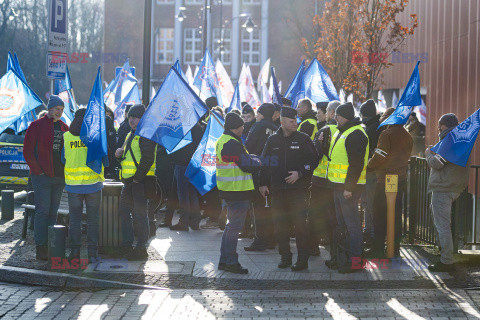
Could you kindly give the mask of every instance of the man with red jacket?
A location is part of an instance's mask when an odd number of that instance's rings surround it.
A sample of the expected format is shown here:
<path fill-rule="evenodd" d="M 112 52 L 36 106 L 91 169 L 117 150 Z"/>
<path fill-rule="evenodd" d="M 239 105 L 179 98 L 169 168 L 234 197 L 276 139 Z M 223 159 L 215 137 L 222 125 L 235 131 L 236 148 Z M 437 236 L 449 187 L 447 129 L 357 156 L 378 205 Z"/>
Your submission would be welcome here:
<path fill-rule="evenodd" d="M 63 133 L 69 130 L 68 126 L 60 120 L 63 113 L 64 105 L 63 101 L 57 95 L 52 95 L 49 100 L 47 107 L 47 115 L 31 123 L 26 132 L 23 153 L 26 161 L 30 168 L 32 182 L 35 195 L 35 219 L 34 236 L 36 244 L 36 258 L 40 260 L 48 260 L 47 247 L 48 227 L 55 224 L 62 194 L 65 185 L 64 172 L 64 166 L 61 160 L 61 154 L 63 146 Z"/>

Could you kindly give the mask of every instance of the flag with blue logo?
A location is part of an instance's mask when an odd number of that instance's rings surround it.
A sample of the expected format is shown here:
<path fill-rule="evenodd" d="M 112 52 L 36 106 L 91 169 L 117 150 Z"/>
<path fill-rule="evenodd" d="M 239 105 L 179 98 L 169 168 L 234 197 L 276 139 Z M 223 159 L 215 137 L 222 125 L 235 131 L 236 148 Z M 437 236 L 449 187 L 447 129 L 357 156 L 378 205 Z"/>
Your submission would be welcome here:
<path fill-rule="evenodd" d="M 54 94 L 58 95 L 60 93 L 69 90 L 73 89 L 72 88 L 71 78 L 70 78 L 68 66 L 66 67 L 66 71 L 65 78 L 63 79 L 55 80 Z"/>
<path fill-rule="evenodd" d="M 181 68 L 179 60 L 177 59 L 173 66 L 182 77 L 184 80 L 188 82 L 188 80 L 186 76 Z"/>
<path fill-rule="evenodd" d="M 205 105 L 176 70 L 172 67 L 166 77 L 165 80 L 152 100 L 144 115 L 137 126 L 136 133 L 138 135 L 154 141 L 163 146 L 169 151 L 173 151 L 176 147 L 193 127 L 208 110 Z"/>
<path fill-rule="evenodd" d="M 321 102 L 327 102 L 335 100 L 339 100 L 338 94 L 336 89 L 331 79 L 328 74 L 323 67 L 315 57 L 307 68 L 303 76 L 305 89 L 305 98 L 311 99 L 314 103 Z"/>
<path fill-rule="evenodd" d="M 452 130 L 440 141 L 434 146 L 431 150 L 450 162 L 459 166 L 466 167 L 467 163 L 476 140 L 480 129 L 480 108 L 469 117 Z"/>
<path fill-rule="evenodd" d="M 305 70 L 305 60 L 303 60 L 300 66 L 290 84 L 285 93 L 284 97 L 288 99 L 292 100 L 292 95 L 298 90 L 296 90 L 299 86 L 299 81 L 300 83 L 303 78 L 303 74 Z"/>
<path fill-rule="evenodd" d="M 0 80 L 0 132 L 2 132 L 24 116 L 28 119 L 29 115 L 26 115 L 42 104 L 41 100 L 26 83 L 22 81 L 19 75 L 12 69 L 7 72 Z M 14 127 L 16 128 L 21 128 L 21 123 Z"/>
<path fill-rule="evenodd" d="M 176 147 L 172 150 L 171 151 L 167 150 L 166 151 L 167 154 L 171 154 L 177 151 L 190 144 L 193 140 L 192 135 L 190 130 L 183 139 L 178 143 Z"/>
<path fill-rule="evenodd" d="M 378 128 L 379 128 L 385 125 L 405 125 L 414 107 L 422 104 L 422 101 L 420 91 L 420 77 L 419 73 L 418 66 L 420 62 L 418 61 L 408 82 L 397 106 L 395 110 L 385 121 L 380 124 Z"/>
<path fill-rule="evenodd" d="M 9 52 L 8 51 L 7 63 L 7 67 L 6 72 L 7 72 L 11 70 L 15 70 L 15 66 L 13 57 L 11 53 Z"/>
<path fill-rule="evenodd" d="M 68 66 L 67 65 L 65 77 L 66 78 L 62 79 L 55 80 L 54 90 L 54 94 L 58 95 L 64 103 L 64 112 L 61 119 L 68 125 L 73 121 L 75 112 L 77 110 L 77 106 L 72 94 L 71 90 L 73 89 L 70 78 Z"/>
<path fill-rule="evenodd" d="M 87 156 L 86 165 L 99 175 L 102 171 L 102 165 L 107 166 L 109 165 L 108 158 L 108 152 L 104 104 L 102 88 L 101 71 L 101 67 L 99 67 L 94 85 L 92 90 L 83 121 L 80 133 L 80 138 L 87 148 Z"/>
<path fill-rule="evenodd" d="M 272 103 L 282 106 L 282 96 L 281 96 L 279 88 L 275 74 L 275 70 L 274 67 L 271 67 L 271 78 L 273 85 Z"/>
<path fill-rule="evenodd" d="M 218 105 L 222 107 L 223 106 L 219 83 L 214 64 L 211 56 L 207 48 L 205 54 L 199 68 L 199 71 L 195 77 L 193 84 L 199 89 L 201 94 L 207 98 L 213 96 L 217 97 Z"/>
<path fill-rule="evenodd" d="M 229 107 L 226 111 L 227 113 L 232 111 L 235 109 L 239 110 L 240 112 L 242 111 L 240 95 L 239 85 L 238 82 L 235 88 L 233 96 Z"/>
<path fill-rule="evenodd" d="M 196 188 L 202 196 L 213 189 L 216 185 L 216 143 L 225 130 L 223 129 L 224 121 L 221 117 L 212 113 L 203 136 L 186 170 L 185 175 Z"/>

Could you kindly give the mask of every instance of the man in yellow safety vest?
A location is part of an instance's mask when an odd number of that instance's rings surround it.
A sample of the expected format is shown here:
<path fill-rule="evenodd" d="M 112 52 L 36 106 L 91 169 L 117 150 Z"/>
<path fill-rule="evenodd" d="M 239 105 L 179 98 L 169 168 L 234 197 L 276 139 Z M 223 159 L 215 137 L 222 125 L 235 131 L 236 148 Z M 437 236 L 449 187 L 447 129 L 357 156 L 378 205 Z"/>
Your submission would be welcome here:
<path fill-rule="evenodd" d="M 298 131 L 302 132 L 308 135 L 312 141 L 314 139 L 315 135 L 318 131 L 317 124 L 316 114 L 313 110 L 313 103 L 310 99 L 306 98 L 302 99 L 298 102 L 297 108 L 298 116 L 301 122 L 298 126 Z"/>

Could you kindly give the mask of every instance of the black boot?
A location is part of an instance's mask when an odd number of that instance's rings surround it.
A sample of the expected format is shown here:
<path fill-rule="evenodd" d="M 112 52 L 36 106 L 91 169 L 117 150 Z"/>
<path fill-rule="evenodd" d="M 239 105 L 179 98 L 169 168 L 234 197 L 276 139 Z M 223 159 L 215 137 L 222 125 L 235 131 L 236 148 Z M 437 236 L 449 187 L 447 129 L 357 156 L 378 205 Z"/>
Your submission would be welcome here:
<path fill-rule="evenodd" d="M 308 256 L 299 255 L 297 259 L 297 262 L 291 268 L 292 271 L 300 271 L 308 269 Z"/>
<path fill-rule="evenodd" d="M 279 264 L 278 263 L 278 268 L 284 269 L 290 267 L 292 264 L 292 255 L 290 254 L 288 255 L 283 255 L 281 256 L 281 260 Z"/>
<path fill-rule="evenodd" d="M 248 274 L 248 269 L 244 268 L 238 263 L 236 264 L 226 264 L 224 270 L 227 272 L 239 274 Z"/>
<path fill-rule="evenodd" d="M 48 261 L 48 250 L 47 246 L 36 246 L 36 259 L 39 260 Z"/>

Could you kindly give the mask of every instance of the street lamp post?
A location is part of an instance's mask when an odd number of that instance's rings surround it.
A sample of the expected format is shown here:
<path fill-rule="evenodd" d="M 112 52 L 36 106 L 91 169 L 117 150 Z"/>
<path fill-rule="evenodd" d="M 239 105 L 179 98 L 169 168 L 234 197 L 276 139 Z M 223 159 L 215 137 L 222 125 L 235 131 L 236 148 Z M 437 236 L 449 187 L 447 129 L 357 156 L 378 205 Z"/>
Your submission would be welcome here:
<path fill-rule="evenodd" d="M 152 0 L 145 0 L 144 17 L 144 36 L 143 59 L 143 69 L 142 92 L 142 100 L 144 105 L 148 105 L 150 101 L 150 75 L 151 37 L 151 26 L 152 18 L 151 14 L 152 10 Z"/>
<path fill-rule="evenodd" d="M 219 45 L 219 56 L 221 61 L 223 61 L 224 45 L 224 32 L 232 23 L 235 19 L 239 19 L 244 17 L 248 18 L 242 26 L 248 33 L 252 33 L 255 28 L 256 27 L 251 16 L 249 14 L 243 13 L 236 17 L 233 17 L 226 25 L 222 23 L 221 22 L 220 29 L 220 40 L 218 41 Z"/>

